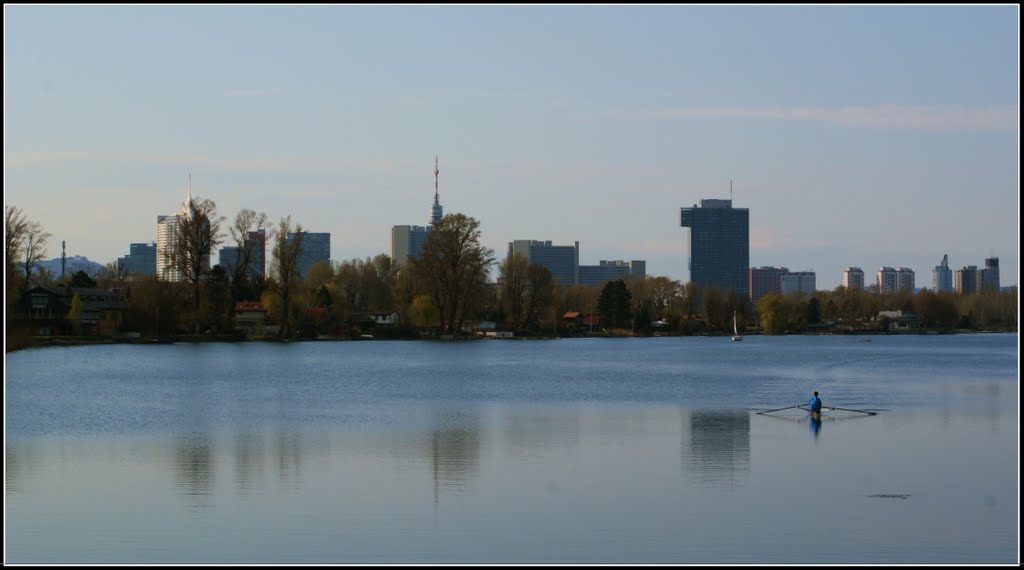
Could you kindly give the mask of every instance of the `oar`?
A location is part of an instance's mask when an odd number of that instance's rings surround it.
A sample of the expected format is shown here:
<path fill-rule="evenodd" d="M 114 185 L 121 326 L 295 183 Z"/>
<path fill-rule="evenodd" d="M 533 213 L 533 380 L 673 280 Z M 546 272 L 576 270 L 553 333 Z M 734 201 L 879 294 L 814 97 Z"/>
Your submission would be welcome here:
<path fill-rule="evenodd" d="M 764 414 L 772 412 L 780 411 L 799 407 L 799 406 L 803 404 L 799 404 L 795 405 L 789 406 L 782 408 L 757 412 L 759 414 Z"/>
<path fill-rule="evenodd" d="M 849 411 L 852 412 L 861 413 L 869 415 L 876 415 L 876 412 L 867 411 L 850 409 L 830 406 L 829 408 L 833 410 Z"/>

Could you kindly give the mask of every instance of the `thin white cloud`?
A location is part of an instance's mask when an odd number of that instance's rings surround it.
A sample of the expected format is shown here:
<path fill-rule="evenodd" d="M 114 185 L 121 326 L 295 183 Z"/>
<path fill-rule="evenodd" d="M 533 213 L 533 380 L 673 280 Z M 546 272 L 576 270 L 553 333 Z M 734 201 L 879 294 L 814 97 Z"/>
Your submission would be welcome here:
<path fill-rule="evenodd" d="M 750 250 L 755 251 L 773 252 L 796 251 L 804 251 L 818 249 L 826 249 L 836 246 L 833 242 L 827 238 L 810 235 L 795 236 L 782 233 L 778 230 L 771 228 L 755 227 L 750 230 Z"/>
<path fill-rule="evenodd" d="M 1016 107 L 1002 106 L 973 107 L 947 106 L 877 105 L 872 106 L 818 107 L 720 107 L 654 111 L 646 114 L 648 118 L 667 120 L 686 119 L 746 119 L 820 122 L 847 128 L 948 131 L 1013 132 L 1018 130 L 1019 112 Z"/>
<path fill-rule="evenodd" d="M 355 159 L 303 157 L 294 157 L 279 159 L 223 159 L 181 155 L 164 155 L 68 150 L 70 151 L 10 152 L 5 155 L 5 166 L 10 169 L 27 168 L 45 164 L 75 162 L 116 163 L 159 165 L 179 165 L 190 168 L 204 168 L 232 172 L 284 172 L 337 171 L 353 165 L 359 165 L 371 167 L 384 167 L 394 165 L 400 161 L 381 159 Z"/>
<path fill-rule="evenodd" d="M 235 89 L 227 91 L 225 95 L 229 97 L 258 97 L 282 94 L 284 90 L 280 88 L 254 88 L 252 89 Z"/>

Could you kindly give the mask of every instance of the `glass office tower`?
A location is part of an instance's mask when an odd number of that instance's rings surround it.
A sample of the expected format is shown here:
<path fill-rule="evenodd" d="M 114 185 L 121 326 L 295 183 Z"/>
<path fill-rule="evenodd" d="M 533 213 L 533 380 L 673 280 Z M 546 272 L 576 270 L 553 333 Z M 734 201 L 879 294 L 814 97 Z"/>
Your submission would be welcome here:
<path fill-rule="evenodd" d="M 691 208 L 681 208 L 681 226 L 690 228 L 690 251 L 689 258 L 690 281 L 702 287 L 717 285 L 724 293 L 731 289 L 737 295 L 749 298 L 749 210 L 745 208 L 732 208 L 732 200 L 707 199 Z"/>

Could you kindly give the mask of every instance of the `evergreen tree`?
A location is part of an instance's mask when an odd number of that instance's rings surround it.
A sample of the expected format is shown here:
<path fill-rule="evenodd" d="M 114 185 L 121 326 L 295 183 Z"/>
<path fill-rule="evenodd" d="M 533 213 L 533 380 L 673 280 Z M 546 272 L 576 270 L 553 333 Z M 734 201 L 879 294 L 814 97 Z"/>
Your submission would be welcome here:
<path fill-rule="evenodd" d="M 598 300 L 598 312 L 605 323 L 614 328 L 627 328 L 631 326 L 630 302 L 632 296 L 624 281 L 620 280 L 612 281 L 605 284 Z"/>

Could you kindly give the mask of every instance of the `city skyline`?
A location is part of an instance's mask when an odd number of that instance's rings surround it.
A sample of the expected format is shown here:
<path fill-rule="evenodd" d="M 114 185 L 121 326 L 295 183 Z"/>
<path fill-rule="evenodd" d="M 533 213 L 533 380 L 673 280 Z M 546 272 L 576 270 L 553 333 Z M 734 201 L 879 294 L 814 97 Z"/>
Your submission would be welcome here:
<path fill-rule="evenodd" d="M 394 225 L 427 225 L 434 196 L 434 156 L 439 160 L 438 194 L 446 212 L 460 212 L 480 220 L 484 243 L 500 255 L 509 241 L 525 239 L 580 244 L 580 261 L 646 259 L 647 274 L 688 281 L 688 230 L 678 224 L 678 211 L 707 199 L 727 199 L 750 212 L 750 267 L 773 266 L 815 271 L 819 290 L 837 287 L 846 268 L 910 267 L 920 286 L 930 286 L 931 271 L 946 255 L 952 270 L 1000 257 L 1002 286 L 1018 284 L 1019 199 L 1018 6 L 560 6 L 10 6 L 5 6 L 5 204 L 19 207 L 52 234 L 45 257 L 57 257 L 64 239 L 70 254 L 105 263 L 127 255 L 130 243 L 156 242 L 155 216 L 177 210 L 191 173 L 193 194 L 213 200 L 229 221 L 242 207 L 267 212 L 272 224 L 287 214 L 309 231 L 331 233 L 331 260 L 363 258 L 390 251 L 390 230 Z"/>

